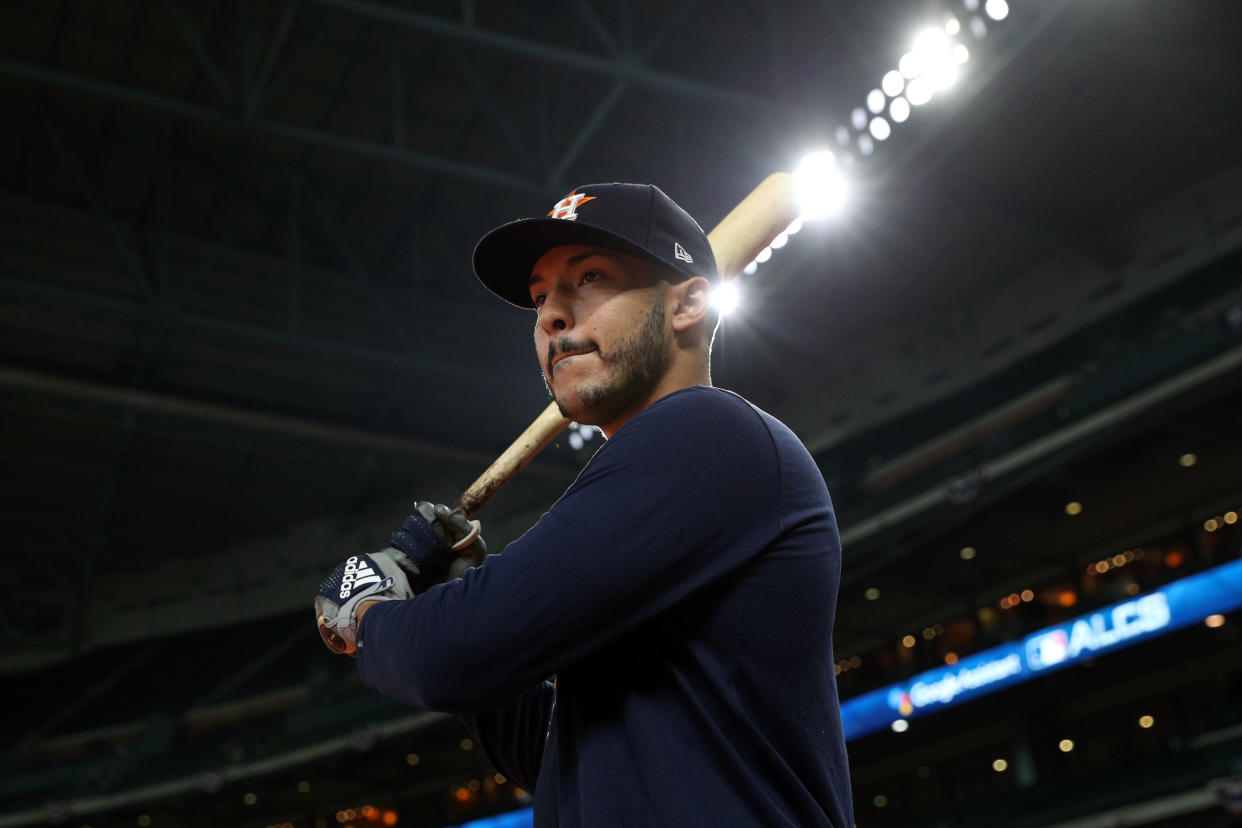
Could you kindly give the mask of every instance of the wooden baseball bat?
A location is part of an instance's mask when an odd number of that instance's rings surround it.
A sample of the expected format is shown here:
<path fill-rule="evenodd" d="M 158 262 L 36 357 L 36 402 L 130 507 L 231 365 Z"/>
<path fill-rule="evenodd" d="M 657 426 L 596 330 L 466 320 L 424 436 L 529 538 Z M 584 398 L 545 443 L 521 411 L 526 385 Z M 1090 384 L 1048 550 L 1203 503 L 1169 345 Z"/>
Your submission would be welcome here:
<path fill-rule="evenodd" d="M 798 214 L 790 174 L 781 172 L 770 175 L 731 211 L 708 235 L 720 276 L 725 280 L 735 278 L 756 255 L 791 224 Z M 454 510 L 470 516 L 555 438 L 569 423 L 553 401 L 536 419 L 466 490 L 453 505 Z M 354 653 L 354 645 L 346 641 L 320 617 L 319 630 L 328 647 L 338 653 Z M 458 549 L 467 547 L 479 533 L 479 521 L 473 521 L 473 531 L 454 545 Z M 458 561 L 456 575 L 466 565 L 464 561 Z"/>
<path fill-rule="evenodd" d="M 798 217 L 793 190 L 792 175 L 779 171 L 770 175 L 725 216 L 708 235 L 720 276 L 725 280 L 733 278 Z M 463 493 L 452 506 L 469 517 L 481 507 L 564 429 L 569 423 L 553 401 L 535 420 Z"/>

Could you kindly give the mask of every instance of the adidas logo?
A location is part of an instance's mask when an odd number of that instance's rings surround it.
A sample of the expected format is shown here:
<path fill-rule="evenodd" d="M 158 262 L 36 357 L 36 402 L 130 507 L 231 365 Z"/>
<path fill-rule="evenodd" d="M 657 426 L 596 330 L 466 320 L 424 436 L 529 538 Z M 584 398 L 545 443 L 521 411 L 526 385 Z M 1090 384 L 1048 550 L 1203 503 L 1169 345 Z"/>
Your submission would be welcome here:
<path fill-rule="evenodd" d="M 680 243 L 675 242 L 674 254 L 675 258 L 689 263 L 693 263 L 693 258 Z"/>
<path fill-rule="evenodd" d="M 372 567 L 370 560 L 367 556 L 363 556 L 361 561 L 358 556 L 352 556 L 347 560 L 342 578 L 339 596 L 342 601 L 348 599 L 354 589 L 380 582 L 381 578 Z"/>

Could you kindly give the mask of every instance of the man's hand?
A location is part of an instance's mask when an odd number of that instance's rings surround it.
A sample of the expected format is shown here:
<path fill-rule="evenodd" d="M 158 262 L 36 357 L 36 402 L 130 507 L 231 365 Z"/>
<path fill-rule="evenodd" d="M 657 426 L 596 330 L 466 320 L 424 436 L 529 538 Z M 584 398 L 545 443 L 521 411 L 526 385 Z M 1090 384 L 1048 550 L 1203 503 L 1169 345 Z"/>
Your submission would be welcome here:
<path fill-rule="evenodd" d="M 398 557 L 389 549 L 372 555 L 354 556 L 336 567 L 323 582 L 314 603 L 319 632 L 326 645 L 336 653 L 353 655 L 356 650 L 359 605 L 366 602 L 407 599 L 413 595 L 406 575 L 398 563 Z"/>
<path fill-rule="evenodd" d="M 460 576 L 466 569 L 481 564 L 487 553 L 485 543 L 480 535 L 480 524 L 442 504 L 420 501 L 415 503 L 415 512 L 407 518 L 402 527 L 390 539 L 391 546 L 388 550 L 407 574 L 413 593 L 418 594 L 437 583 Z"/>
<path fill-rule="evenodd" d="M 372 601 L 397 600 L 413 597 L 439 582 L 460 576 L 467 568 L 481 564 L 486 554 L 486 546 L 479 534 L 480 524 L 441 504 L 420 501 L 415 503 L 415 511 L 391 538 L 392 546 L 372 555 L 355 556 L 338 566 L 323 583 L 314 602 L 319 631 L 326 645 L 336 653 L 355 654 L 360 607 Z"/>

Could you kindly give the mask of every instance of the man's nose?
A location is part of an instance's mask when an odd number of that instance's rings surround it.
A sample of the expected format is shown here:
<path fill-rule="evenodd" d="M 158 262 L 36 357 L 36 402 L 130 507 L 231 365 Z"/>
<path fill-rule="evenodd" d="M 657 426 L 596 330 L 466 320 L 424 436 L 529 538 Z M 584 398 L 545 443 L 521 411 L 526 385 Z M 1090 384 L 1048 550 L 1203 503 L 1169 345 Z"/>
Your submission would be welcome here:
<path fill-rule="evenodd" d="M 556 290 L 552 290 L 545 296 L 544 301 L 538 310 L 538 324 L 549 334 L 561 332 L 573 326 L 572 305 L 568 297 Z"/>

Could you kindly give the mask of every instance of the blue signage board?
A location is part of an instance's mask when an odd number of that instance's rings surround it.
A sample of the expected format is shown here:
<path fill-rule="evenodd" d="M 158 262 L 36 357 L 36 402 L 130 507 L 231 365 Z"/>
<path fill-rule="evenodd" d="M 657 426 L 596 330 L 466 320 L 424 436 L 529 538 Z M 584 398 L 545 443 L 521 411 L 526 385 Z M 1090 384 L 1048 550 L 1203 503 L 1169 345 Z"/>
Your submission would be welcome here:
<path fill-rule="evenodd" d="M 529 808 L 508 812 L 463 823 L 456 828 L 533 828 L 533 808 Z"/>
<path fill-rule="evenodd" d="M 1067 667 L 1097 654 L 1119 649 L 1202 621 L 1210 614 L 1231 612 L 1242 606 L 1242 559 L 1184 578 L 1154 591 L 1038 631 L 1018 641 L 994 647 L 962 659 L 955 664 L 918 674 L 909 680 L 857 696 L 842 703 L 842 718 L 847 741 L 887 727 L 897 719 L 908 719 L 974 698 Z"/>

